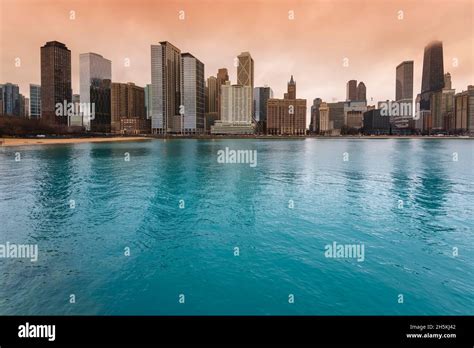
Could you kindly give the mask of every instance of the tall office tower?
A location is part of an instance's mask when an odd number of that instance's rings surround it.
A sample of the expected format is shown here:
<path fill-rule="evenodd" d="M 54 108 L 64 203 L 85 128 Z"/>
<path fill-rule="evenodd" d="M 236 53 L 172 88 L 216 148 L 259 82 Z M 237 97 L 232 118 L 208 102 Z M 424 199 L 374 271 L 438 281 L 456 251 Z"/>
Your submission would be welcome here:
<path fill-rule="evenodd" d="M 219 70 L 218 68 L 217 79 L 217 113 L 218 111 L 217 119 L 221 119 L 221 86 L 226 84 L 227 81 L 229 81 L 229 77 L 228 70 L 225 68 L 220 68 Z"/>
<path fill-rule="evenodd" d="M 443 47 L 441 41 L 433 41 L 426 46 L 424 52 L 422 82 L 421 93 L 420 110 L 429 110 L 430 106 L 430 97 L 433 92 L 441 90 L 444 86 L 444 77 L 443 54 Z"/>
<path fill-rule="evenodd" d="M 68 125 L 68 118 L 63 115 L 56 115 L 56 104 L 71 103 L 72 94 L 71 83 L 71 51 L 62 43 L 55 41 L 50 41 L 41 47 L 41 104 L 42 118 L 50 124 L 63 125 Z"/>
<path fill-rule="evenodd" d="M 413 91 L 414 61 L 404 61 L 399 64 L 396 68 L 396 83 L 395 100 L 398 101 L 405 100 L 412 101 L 413 97 Z"/>
<path fill-rule="evenodd" d="M 267 100 L 273 98 L 273 90 L 269 87 L 255 87 L 253 91 L 253 97 L 254 113 L 255 121 L 260 122 L 266 122 L 267 118 L 267 110 L 266 106 L 267 104 Z"/>
<path fill-rule="evenodd" d="M 455 130 L 457 134 L 467 133 L 474 136 L 474 85 L 469 85 L 466 91 L 460 92 L 455 95 Z"/>
<path fill-rule="evenodd" d="M 253 99 L 254 77 L 254 61 L 249 52 L 242 52 L 238 57 L 238 61 L 239 63 L 237 69 L 237 84 L 244 86 L 251 86 L 251 94 L 249 98 L 249 103 L 253 105 Z M 253 106 L 251 111 L 253 112 Z M 251 115 L 253 118 L 253 114 Z"/>
<path fill-rule="evenodd" d="M 20 96 L 19 89 L 18 85 L 10 83 L 4 83 L 3 86 L 3 99 L 4 109 L 3 113 L 8 116 L 20 116 Z"/>
<path fill-rule="evenodd" d="M 315 98 L 313 101 L 313 105 L 311 107 L 311 115 L 310 128 L 310 132 L 312 132 L 317 134 L 319 133 L 320 125 L 320 113 L 319 109 L 323 100 L 320 98 Z"/>
<path fill-rule="evenodd" d="M 392 115 L 390 119 L 393 127 L 392 131 L 396 134 L 409 134 L 413 125 L 413 115 L 416 110 L 412 110 L 413 98 L 413 81 L 414 61 L 402 61 L 396 68 L 395 100 L 400 106 L 399 110 L 409 110 L 408 113 L 396 115 Z"/>
<path fill-rule="evenodd" d="M 357 90 L 357 101 L 361 102 L 365 102 L 367 101 L 366 96 L 366 88 L 365 84 L 362 81 L 358 83 Z"/>
<path fill-rule="evenodd" d="M 98 132 L 111 132 L 111 126 L 110 96 L 111 90 L 111 61 L 95 53 L 84 53 L 80 55 L 80 93 L 81 113 L 84 117 L 84 125 L 87 130 Z"/>
<path fill-rule="evenodd" d="M 123 119 L 133 119 L 146 120 L 145 95 L 145 88 L 137 86 L 133 83 L 112 83 L 111 88 L 111 120 L 112 132 L 116 133 L 121 132 L 123 125 Z M 144 122 L 140 122 L 140 128 L 142 128 Z"/>
<path fill-rule="evenodd" d="M 356 101 L 357 99 L 357 80 L 350 80 L 347 82 L 346 89 L 346 100 L 349 101 Z"/>
<path fill-rule="evenodd" d="M 206 109 L 208 113 L 218 113 L 218 92 L 219 88 L 218 84 L 218 80 L 215 76 L 210 76 L 207 80 L 207 105 Z"/>
<path fill-rule="evenodd" d="M 204 132 L 205 112 L 205 89 L 204 68 L 204 64 L 190 53 L 182 53 L 182 58 L 181 99 L 181 103 L 184 107 L 184 114 L 182 115 L 181 128 L 183 133 L 194 134 L 199 134 Z"/>
<path fill-rule="evenodd" d="M 318 128 L 320 133 L 323 134 L 331 130 L 331 125 L 329 118 L 329 108 L 327 104 L 328 103 L 322 102 L 319 107 L 319 124 Z"/>
<path fill-rule="evenodd" d="M 448 71 L 445 75 L 444 73 L 444 88 L 447 89 L 452 89 L 452 87 L 451 76 L 449 72 Z"/>
<path fill-rule="evenodd" d="M 30 118 L 33 119 L 40 119 L 41 117 L 41 86 L 39 85 L 34 84 L 30 84 Z"/>
<path fill-rule="evenodd" d="M 151 84 L 147 84 L 145 87 L 145 101 L 146 115 L 147 119 L 151 119 L 151 103 L 152 99 L 151 94 L 151 88 L 152 90 Z"/>
<path fill-rule="evenodd" d="M 167 41 L 163 41 L 158 45 L 151 45 L 151 63 L 152 105 L 152 132 L 155 134 L 165 134 L 169 132 L 178 132 L 175 126 L 176 124 L 175 119 L 179 120 L 181 97 L 181 51 L 176 47 Z"/>
<path fill-rule="evenodd" d="M 333 103 L 327 103 L 327 105 L 329 109 L 329 115 L 330 129 L 332 130 L 341 130 L 343 127 L 345 123 L 345 111 L 346 103 L 344 102 L 335 102 Z M 336 132 L 337 135 L 337 131 Z"/>
<path fill-rule="evenodd" d="M 4 99 L 3 90 L 3 86 L 4 85 L 0 84 L 0 116 L 3 116 L 4 114 Z"/>
<path fill-rule="evenodd" d="M 267 133 L 277 135 L 304 135 L 306 132 L 306 99 L 296 99 L 296 84 L 292 77 L 288 85 L 288 89 L 284 99 L 269 99 L 267 102 Z"/>

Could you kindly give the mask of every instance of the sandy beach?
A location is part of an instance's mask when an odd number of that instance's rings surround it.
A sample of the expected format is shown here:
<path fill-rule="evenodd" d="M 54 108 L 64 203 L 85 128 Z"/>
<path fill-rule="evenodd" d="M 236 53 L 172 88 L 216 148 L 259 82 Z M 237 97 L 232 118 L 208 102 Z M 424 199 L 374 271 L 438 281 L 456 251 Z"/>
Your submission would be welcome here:
<path fill-rule="evenodd" d="M 0 146 L 5 146 L 9 147 L 18 146 L 48 145 L 69 144 L 85 143 L 96 142 L 112 142 L 135 141 L 140 141 L 149 140 L 149 138 L 139 137 L 122 137 L 100 138 L 101 137 L 94 138 L 60 138 L 56 139 L 40 138 L 0 138 Z"/>

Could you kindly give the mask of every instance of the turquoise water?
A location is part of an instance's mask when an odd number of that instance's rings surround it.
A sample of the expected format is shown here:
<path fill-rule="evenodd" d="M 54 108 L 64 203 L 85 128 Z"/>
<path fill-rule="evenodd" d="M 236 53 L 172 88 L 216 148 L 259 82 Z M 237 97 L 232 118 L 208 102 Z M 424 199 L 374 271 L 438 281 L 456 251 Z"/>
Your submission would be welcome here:
<path fill-rule="evenodd" d="M 0 243 L 38 244 L 39 258 L 36 263 L 25 259 L 0 259 L 0 314 L 52 314 L 161 315 L 204 314 L 389 315 L 414 314 L 427 315 L 474 314 L 474 142 L 469 140 L 425 140 L 417 139 L 359 140 L 337 139 L 264 140 L 179 140 L 0 148 Z M 217 151 L 226 147 L 237 150 L 257 150 L 257 166 L 217 163 Z M 325 245 L 333 243 L 365 245 L 364 262 L 349 258 L 325 258 Z M 20 152 L 21 161 L 15 162 L 15 152 Z M 75 295 L 76 303 L 69 303 L 71 293 Z M 185 304 L 179 302 L 180 294 L 185 294 Z M 294 294 L 294 303 L 289 303 L 289 294 Z M 398 303 L 399 294 L 403 294 L 403 303 Z M 130 256 L 125 256 L 125 248 L 130 248 Z M 128 151 L 131 161 L 123 160 Z"/>

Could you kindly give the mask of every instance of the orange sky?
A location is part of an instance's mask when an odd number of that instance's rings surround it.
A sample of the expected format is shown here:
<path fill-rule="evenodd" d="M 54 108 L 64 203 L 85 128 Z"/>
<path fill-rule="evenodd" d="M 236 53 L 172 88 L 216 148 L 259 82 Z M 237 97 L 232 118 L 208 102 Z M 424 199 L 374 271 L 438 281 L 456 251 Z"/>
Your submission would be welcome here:
<path fill-rule="evenodd" d="M 150 83 L 150 45 L 163 41 L 169 41 L 185 52 L 190 52 L 205 64 L 206 76 L 215 75 L 219 67 L 228 67 L 232 82 L 236 82 L 236 69 L 233 65 L 234 58 L 243 51 L 249 51 L 255 60 L 255 86 L 268 85 L 273 88 L 275 97 L 281 98 L 292 73 L 297 83 L 297 97 L 308 99 L 308 107 L 316 96 L 328 102 L 345 99 L 345 84 L 350 79 L 362 80 L 366 83 L 369 103 L 395 98 L 395 68 L 403 60 L 415 60 L 415 94 L 420 91 L 423 48 L 432 39 L 443 40 L 444 46 L 445 72 L 451 72 L 454 87 L 459 92 L 474 83 L 473 62 L 474 26 L 473 22 L 474 0 L 389 1 L 379 0 L 290 1 L 268 0 L 189 0 L 183 1 L 153 0 L 0 0 L 1 22 L 0 83 L 9 82 L 20 84 L 20 93 L 29 96 L 29 83 L 40 83 L 40 47 L 47 41 L 57 40 L 65 43 L 72 52 L 72 77 L 74 94 L 79 92 L 79 54 L 87 52 L 99 53 L 112 61 L 112 79 L 117 82 L 134 82 L 141 86 Z M 185 20 L 179 20 L 179 10 L 185 11 Z M 342 65 L 345 56 L 350 60 L 348 68 Z M 125 58 L 130 58 L 130 67 L 123 66 Z M 21 66 L 15 67 L 16 57 L 21 58 Z M 289 11 L 294 11 L 294 20 L 288 19 Z M 75 20 L 70 20 L 70 11 L 75 11 Z M 403 11 L 403 20 L 398 19 L 399 11 Z M 459 66 L 452 66 L 455 58 Z"/>

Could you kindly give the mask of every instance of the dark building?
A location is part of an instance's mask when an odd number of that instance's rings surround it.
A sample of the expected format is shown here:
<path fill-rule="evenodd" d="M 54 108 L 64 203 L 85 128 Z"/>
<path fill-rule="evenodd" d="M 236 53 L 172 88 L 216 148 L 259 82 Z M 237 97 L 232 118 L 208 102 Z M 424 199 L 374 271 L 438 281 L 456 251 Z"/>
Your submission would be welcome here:
<path fill-rule="evenodd" d="M 319 134 L 320 114 L 319 108 L 320 108 L 322 102 L 322 98 L 316 98 L 313 100 L 313 104 L 311 107 L 311 113 L 310 128 L 310 132 L 314 133 Z"/>
<path fill-rule="evenodd" d="M 396 101 L 405 100 L 413 100 L 413 77 L 414 61 L 405 61 L 401 63 L 396 67 L 396 88 L 395 95 L 396 93 L 395 99 Z"/>
<path fill-rule="evenodd" d="M 366 103 L 366 88 L 365 84 L 361 81 L 359 83 L 357 87 L 357 101 L 365 101 Z"/>
<path fill-rule="evenodd" d="M 329 109 L 329 122 L 333 121 L 332 122 L 332 129 L 342 129 L 344 125 L 345 121 L 345 114 L 344 112 L 345 102 L 337 102 L 333 103 L 327 103 L 327 105 Z"/>
<path fill-rule="evenodd" d="M 65 44 L 55 41 L 50 41 L 41 47 L 41 104 L 42 118 L 50 124 L 64 125 L 68 125 L 68 118 L 63 115 L 56 116 L 55 112 L 55 107 L 57 103 L 71 103 L 72 99 L 71 78 L 71 51 L 67 48 Z"/>
<path fill-rule="evenodd" d="M 382 116 L 379 109 L 373 109 L 368 111 L 364 112 L 363 117 L 363 133 L 370 135 L 386 135 L 390 134 L 390 117 L 386 116 Z"/>
<path fill-rule="evenodd" d="M 433 41 L 426 46 L 424 52 L 422 79 L 420 109 L 423 110 L 430 110 L 430 98 L 432 93 L 444 89 L 444 77 L 443 54 L 443 47 L 441 41 Z"/>
<path fill-rule="evenodd" d="M 20 110 L 21 104 L 19 89 L 18 85 L 10 83 L 5 84 L 1 85 L 3 93 L 2 92 L 3 108 L 3 114 L 10 116 L 20 116 Z"/>
<path fill-rule="evenodd" d="M 353 100 L 351 101 L 356 101 L 357 99 L 357 80 L 351 80 L 347 82 L 346 89 L 346 100 L 348 101 Z"/>

